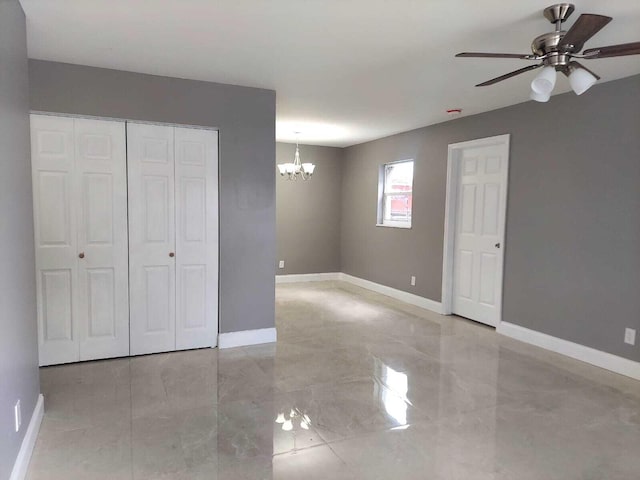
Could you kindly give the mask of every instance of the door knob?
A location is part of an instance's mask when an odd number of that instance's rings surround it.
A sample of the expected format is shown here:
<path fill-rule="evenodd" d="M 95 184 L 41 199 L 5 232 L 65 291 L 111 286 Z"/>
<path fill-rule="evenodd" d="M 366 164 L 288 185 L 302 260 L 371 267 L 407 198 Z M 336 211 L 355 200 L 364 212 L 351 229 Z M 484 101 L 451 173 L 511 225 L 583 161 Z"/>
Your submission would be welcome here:
<path fill-rule="evenodd" d="M 495 245 L 496 246 L 494 247 L 499 249 L 501 246 L 501 244 L 500 243 L 496 243 Z"/>
<path fill-rule="evenodd" d="M 169 255 L 170 257 L 174 257 L 175 255 L 175 253 L 174 252 L 170 252 Z"/>
<path fill-rule="evenodd" d="M 84 252 L 80 252 L 78 256 L 79 256 L 80 259 L 83 259 L 85 256 Z"/>

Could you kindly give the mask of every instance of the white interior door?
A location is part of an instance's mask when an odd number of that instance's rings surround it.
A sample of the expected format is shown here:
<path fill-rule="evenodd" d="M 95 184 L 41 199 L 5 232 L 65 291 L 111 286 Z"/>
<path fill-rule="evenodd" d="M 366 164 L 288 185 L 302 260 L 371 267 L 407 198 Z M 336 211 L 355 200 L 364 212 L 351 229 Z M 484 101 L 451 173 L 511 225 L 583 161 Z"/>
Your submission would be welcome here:
<path fill-rule="evenodd" d="M 174 198 L 174 127 L 127 123 L 129 239 L 130 303 L 130 349 L 132 355 L 175 350 L 175 221 Z"/>
<path fill-rule="evenodd" d="M 74 292 L 77 287 L 77 274 L 76 201 L 77 191 L 74 176 L 74 144 L 73 139 L 74 119 L 40 115 L 31 115 L 32 176 L 33 182 L 36 264 L 37 307 L 40 365 L 46 365 L 79 361 L 78 307 Z"/>
<path fill-rule="evenodd" d="M 500 320 L 502 292 L 503 255 L 503 241 L 506 206 L 506 198 L 508 159 L 508 144 L 503 143 L 474 146 L 472 142 L 459 150 L 457 170 L 453 280 L 452 312 L 495 327 Z"/>
<path fill-rule="evenodd" d="M 175 128 L 175 173 L 176 233 L 176 349 L 185 349 L 216 346 L 217 342 L 218 312 L 218 178 L 218 131 L 187 128 Z"/>
<path fill-rule="evenodd" d="M 123 122 L 82 119 L 75 119 L 75 159 L 78 196 L 76 203 L 77 208 L 78 258 L 78 291 L 80 350 L 80 361 L 129 355 L 128 248 L 127 233 L 127 196 L 125 126 Z"/>

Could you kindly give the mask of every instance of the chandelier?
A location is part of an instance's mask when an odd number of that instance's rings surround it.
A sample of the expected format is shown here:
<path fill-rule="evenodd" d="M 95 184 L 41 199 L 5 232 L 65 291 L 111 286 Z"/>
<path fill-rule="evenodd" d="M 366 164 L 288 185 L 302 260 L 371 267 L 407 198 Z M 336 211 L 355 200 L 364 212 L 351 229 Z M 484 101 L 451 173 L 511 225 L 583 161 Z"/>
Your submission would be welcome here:
<path fill-rule="evenodd" d="M 293 163 L 278 164 L 277 166 L 281 176 L 286 177 L 287 180 L 296 180 L 300 178 L 307 181 L 312 175 L 316 166 L 311 163 L 301 163 L 299 150 L 298 137 L 298 132 L 296 132 L 296 149 Z"/>

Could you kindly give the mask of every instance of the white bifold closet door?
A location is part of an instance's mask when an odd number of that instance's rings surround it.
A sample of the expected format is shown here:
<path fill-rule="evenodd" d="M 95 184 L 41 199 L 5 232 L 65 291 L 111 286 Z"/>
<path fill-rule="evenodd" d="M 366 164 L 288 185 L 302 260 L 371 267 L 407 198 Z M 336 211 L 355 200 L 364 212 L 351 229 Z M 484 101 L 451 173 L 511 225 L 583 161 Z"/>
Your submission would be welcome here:
<path fill-rule="evenodd" d="M 155 125 L 127 123 L 129 211 L 129 246 L 131 351 L 133 355 L 184 349 L 216 346 L 217 342 L 218 314 L 218 197 L 217 184 L 218 156 L 218 135 L 216 131 Z"/>
<path fill-rule="evenodd" d="M 95 120 L 39 115 L 31 115 L 32 159 L 40 365 L 44 365 L 129 355 L 129 324 L 127 250 L 127 201 L 125 127 L 123 122 Z"/>
<path fill-rule="evenodd" d="M 175 128 L 175 184 L 176 244 L 176 350 L 216 346 L 218 327 L 218 132 L 191 128 Z"/>

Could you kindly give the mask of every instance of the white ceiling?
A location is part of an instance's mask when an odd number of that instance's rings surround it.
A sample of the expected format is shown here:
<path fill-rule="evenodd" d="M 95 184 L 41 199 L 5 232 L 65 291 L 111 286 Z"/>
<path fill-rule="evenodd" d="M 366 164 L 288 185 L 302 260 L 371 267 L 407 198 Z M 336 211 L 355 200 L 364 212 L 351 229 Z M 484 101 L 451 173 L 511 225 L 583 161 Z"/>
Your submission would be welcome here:
<path fill-rule="evenodd" d="M 301 130 L 300 143 L 321 145 L 346 146 L 449 119 L 444 109 L 458 107 L 468 115 L 526 101 L 534 71 L 490 87 L 476 88 L 472 85 L 529 64 L 525 61 L 492 59 L 456 59 L 453 54 L 462 51 L 529 53 L 532 38 L 554 28 L 540 14 L 551 0 L 248 0 L 20 0 L 27 15 L 29 54 L 32 58 L 272 89 L 277 90 L 277 140 L 294 141 L 294 131 Z M 588 43 L 587 48 L 640 40 L 640 3 L 636 0 L 586 0 L 578 2 L 570 23 L 581 13 L 596 13 L 614 16 L 614 20 Z M 591 61 L 587 65 L 607 81 L 640 73 L 640 55 Z M 570 90 L 565 78 L 559 80 L 554 94 Z"/>

